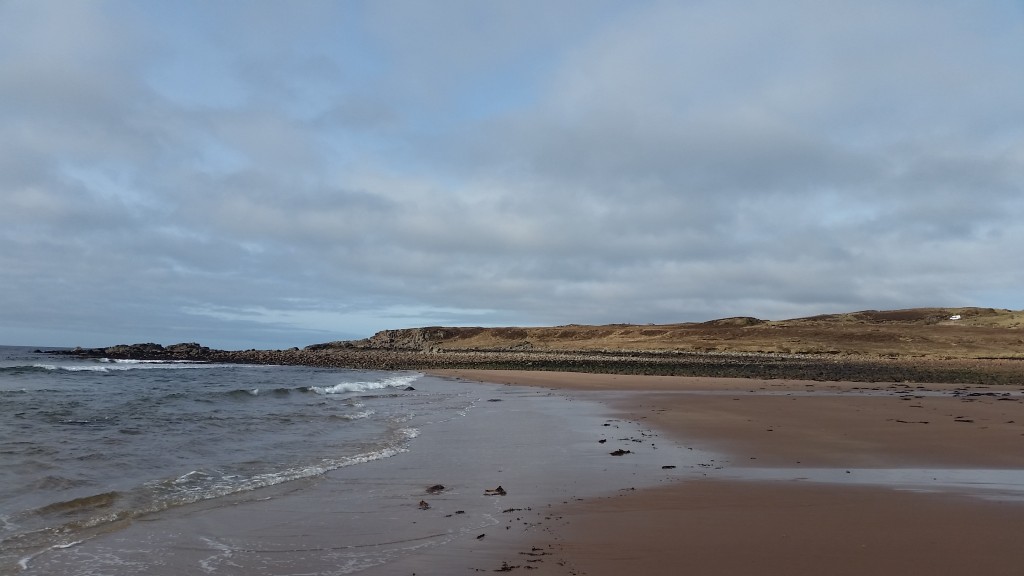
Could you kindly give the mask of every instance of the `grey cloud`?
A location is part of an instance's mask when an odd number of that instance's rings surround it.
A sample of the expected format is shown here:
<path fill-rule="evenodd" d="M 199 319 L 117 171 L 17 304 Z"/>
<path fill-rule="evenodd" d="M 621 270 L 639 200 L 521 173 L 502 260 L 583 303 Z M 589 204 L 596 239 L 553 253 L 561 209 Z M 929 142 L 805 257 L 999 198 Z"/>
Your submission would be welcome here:
<path fill-rule="evenodd" d="M 0 84 L 0 210 L 3 320 L 29 334 L 78 334 L 98 338 L 244 339 L 288 345 L 332 338 L 314 316 L 337 318 L 339 332 L 367 332 L 399 322 L 472 323 L 662 322 L 741 314 L 777 317 L 850 309 L 937 304 L 1019 306 L 1024 174 L 1024 74 L 1019 65 L 1021 12 L 1010 2 L 989 5 L 789 2 L 709 3 L 309 3 L 300 10 L 279 3 L 81 4 L 51 20 L 31 2 L 0 4 Z"/>

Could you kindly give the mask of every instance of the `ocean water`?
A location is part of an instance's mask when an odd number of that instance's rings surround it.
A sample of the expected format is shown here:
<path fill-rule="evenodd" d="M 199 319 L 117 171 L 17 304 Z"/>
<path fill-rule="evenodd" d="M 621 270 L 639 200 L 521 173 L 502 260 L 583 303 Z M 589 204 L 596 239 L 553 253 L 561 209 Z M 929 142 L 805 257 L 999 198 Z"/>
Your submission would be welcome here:
<path fill-rule="evenodd" d="M 114 530 L 146 515 L 323 475 L 329 471 L 390 457 L 405 451 L 423 423 L 442 420 L 464 411 L 476 398 L 457 392 L 422 393 L 413 389 L 422 374 L 299 367 L 127 361 L 102 359 L 90 360 L 34 352 L 32 348 L 0 347 L 0 573 L 26 566 L 38 556 Z"/>
<path fill-rule="evenodd" d="M 661 438 L 638 422 L 621 421 L 607 405 L 552 390 L 463 381 L 414 373 L 276 366 L 94 360 L 34 352 L 32 348 L 0 347 L 0 575 L 275 574 L 332 576 L 345 574 L 448 573 L 452 570 L 495 570 L 503 565 L 492 556 L 541 531 L 552 506 L 582 498 L 604 496 L 678 479 L 679 473 L 707 475 L 709 454 Z M 609 455 L 619 449 L 629 451 L 626 458 Z M 509 494 L 492 495 L 502 485 Z"/>

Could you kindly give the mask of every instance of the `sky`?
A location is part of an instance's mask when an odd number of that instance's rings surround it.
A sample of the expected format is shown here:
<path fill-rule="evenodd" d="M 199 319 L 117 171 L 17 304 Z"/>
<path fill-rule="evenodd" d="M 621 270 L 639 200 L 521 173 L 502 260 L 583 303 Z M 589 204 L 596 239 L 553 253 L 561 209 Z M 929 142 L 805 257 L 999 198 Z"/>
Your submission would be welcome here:
<path fill-rule="evenodd" d="M 119 1 L 0 0 L 0 345 L 101 346 L 134 342 L 197 342 L 222 349 L 280 348 L 368 336 L 381 329 L 436 325 L 484 326 L 686 322 L 734 316 L 780 319 L 846 311 L 933 306 L 1024 307 L 1024 3 L 1019 0 L 741 0 L 732 2 L 627 0 Z"/>

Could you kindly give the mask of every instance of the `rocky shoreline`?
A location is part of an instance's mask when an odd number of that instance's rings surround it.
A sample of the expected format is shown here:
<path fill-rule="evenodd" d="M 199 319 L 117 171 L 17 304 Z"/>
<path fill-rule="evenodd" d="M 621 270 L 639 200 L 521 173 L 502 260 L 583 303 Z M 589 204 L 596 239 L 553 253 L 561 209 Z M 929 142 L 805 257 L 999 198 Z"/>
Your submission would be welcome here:
<path fill-rule="evenodd" d="M 794 354 L 747 352 L 729 352 L 613 350 L 528 350 L 446 349 L 438 347 L 388 347 L 368 339 L 315 345 L 301 349 L 232 351 L 212 349 L 195 343 L 185 343 L 166 346 L 152 343 L 114 346 L 105 348 L 62 350 L 53 353 L 92 358 L 291 365 L 382 370 L 484 369 L 531 370 L 618 374 L 873 382 L 917 382 L 984 385 L 1024 385 L 1024 362 L 1008 359 L 870 357 L 828 354 Z"/>

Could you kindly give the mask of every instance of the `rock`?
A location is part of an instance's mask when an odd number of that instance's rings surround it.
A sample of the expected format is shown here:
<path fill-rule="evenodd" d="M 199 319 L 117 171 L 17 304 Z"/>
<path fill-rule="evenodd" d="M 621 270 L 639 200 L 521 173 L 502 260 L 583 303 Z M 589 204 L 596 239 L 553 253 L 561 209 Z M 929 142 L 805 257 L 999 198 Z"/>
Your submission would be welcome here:
<path fill-rule="evenodd" d="M 503 487 L 499 485 L 497 488 L 485 490 L 484 494 L 490 496 L 505 496 L 507 493 Z"/>
<path fill-rule="evenodd" d="M 426 491 L 429 494 L 437 494 L 443 492 L 446 487 L 440 484 L 436 484 L 427 488 Z"/>
<path fill-rule="evenodd" d="M 631 451 L 627 450 L 619 449 L 615 451 L 610 453 L 610 455 L 616 456 L 620 456 L 628 454 L 631 454 Z"/>

